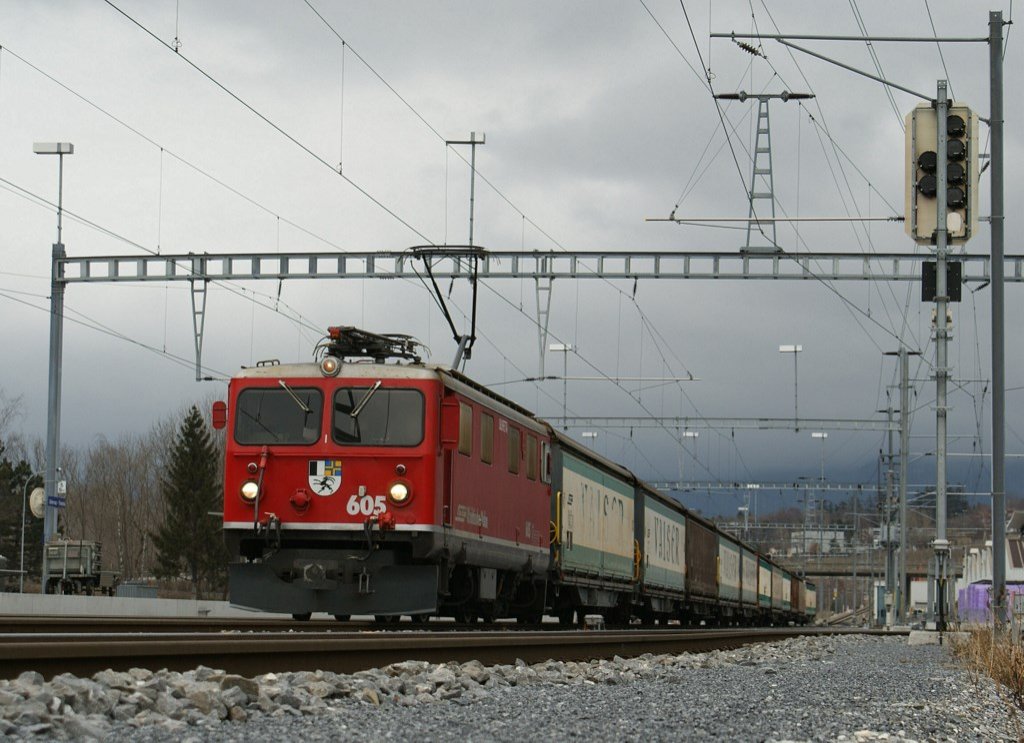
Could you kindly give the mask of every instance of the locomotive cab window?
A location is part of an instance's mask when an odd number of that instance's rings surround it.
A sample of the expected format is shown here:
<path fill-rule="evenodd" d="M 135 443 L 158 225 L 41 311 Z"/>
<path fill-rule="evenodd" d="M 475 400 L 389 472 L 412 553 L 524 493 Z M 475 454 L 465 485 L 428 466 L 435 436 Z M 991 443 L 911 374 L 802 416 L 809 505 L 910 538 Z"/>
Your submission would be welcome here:
<path fill-rule="evenodd" d="M 237 399 L 234 436 L 237 444 L 250 445 L 280 444 L 287 445 L 307 445 L 317 442 L 320 433 L 323 405 L 322 392 L 312 388 L 274 387 L 270 388 L 251 388 L 241 391 Z"/>
<path fill-rule="evenodd" d="M 354 446 L 416 446 L 422 442 L 424 434 L 424 397 L 419 390 L 404 388 L 387 388 L 375 385 L 367 387 L 342 387 L 335 392 L 333 406 L 333 439 L 338 444 Z"/>

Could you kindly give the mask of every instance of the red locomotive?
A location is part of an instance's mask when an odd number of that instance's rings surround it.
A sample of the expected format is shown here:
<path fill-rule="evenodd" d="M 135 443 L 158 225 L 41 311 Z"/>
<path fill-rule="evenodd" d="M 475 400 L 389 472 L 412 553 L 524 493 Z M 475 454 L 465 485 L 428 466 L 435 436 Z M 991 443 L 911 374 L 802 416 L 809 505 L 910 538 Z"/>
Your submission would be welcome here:
<path fill-rule="evenodd" d="M 421 621 L 436 613 L 465 621 L 511 617 L 532 623 L 551 613 L 567 625 L 595 612 L 614 622 L 678 620 L 689 624 L 806 622 L 814 612 L 813 587 L 643 483 L 630 472 L 572 441 L 526 410 L 451 369 L 422 364 L 408 336 L 378 335 L 348 327 L 335 327 L 317 348 L 313 363 L 288 365 L 265 361 L 230 380 L 228 402 L 215 404 L 214 426 L 228 428 L 225 469 L 224 534 L 233 561 L 229 569 L 230 601 L 238 605 L 305 618 L 323 611 L 345 620 L 353 614 L 374 615 L 383 621 L 405 615 Z"/>
<path fill-rule="evenodd" d="M 349 328 L 331 328 L 328 339 L 318 347 L 319 363 L 288 365 L 265 363 L 244 371 L 230 382 L 226 421 L 230 434 L 226 446 L 224 528 L 230 553 L 246 560 L 230 565 L 230 595 L 232 603 L 304 617 L 317 610 L 343 618 L 353 614 L 425 617 L 439 612 L 465 619 L 513 615 L 539 620 L 549 559 L 550 496 L 544 464 L 550 444 L 546 428 L 523 409 L 491 393 L 455 371 L 418 364 L 413 343 L 402 336 L 380 336 Z M 393 356 L 416 363 L 384 363 Z"/>

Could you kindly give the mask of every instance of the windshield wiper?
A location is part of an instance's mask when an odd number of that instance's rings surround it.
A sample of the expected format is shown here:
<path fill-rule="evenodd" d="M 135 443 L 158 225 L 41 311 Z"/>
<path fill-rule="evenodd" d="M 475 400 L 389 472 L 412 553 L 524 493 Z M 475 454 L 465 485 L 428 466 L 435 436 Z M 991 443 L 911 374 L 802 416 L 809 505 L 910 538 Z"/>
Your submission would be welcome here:
<path fill-rule="evenodd" d="M 357 405 L 352 410 L 350 413 L 351 418 L 355 419 L 362 411 L 376 391 L 382 386 L 382 380 L 377 380 L 366 392 Z"/>
<path fill-rule="evenodd" d="M 279 384 L 289 395 L 295 402 L 306 414 L 310 414 L 312 411 L 295 393 L 286 383 L 284 380 L 279 380 Z"/>

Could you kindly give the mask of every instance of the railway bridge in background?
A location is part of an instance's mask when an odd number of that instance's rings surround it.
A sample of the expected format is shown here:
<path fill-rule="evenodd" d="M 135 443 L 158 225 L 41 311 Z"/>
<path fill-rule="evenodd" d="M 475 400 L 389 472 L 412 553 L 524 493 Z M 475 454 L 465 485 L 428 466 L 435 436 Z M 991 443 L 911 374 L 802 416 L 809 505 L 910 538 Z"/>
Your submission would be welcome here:
<path fill-rule="evenodd" d="M 885 550 L 880 548 L 858 553 L 810 555 L 774 556 L 775 561 L 786 569 L 809 578 L 866 578 L 873 576 L 884 579 Z M 926 548 L 909 550 L 907 554 L 907 576 L 909 580 L 929 577 L 929 563 L 934 557 L 934 551 Z M 963 548 L 953 547 L 953 558 L 950 562 L 951 574 L 953 578 L 959 577 L 961 571 Z"/>

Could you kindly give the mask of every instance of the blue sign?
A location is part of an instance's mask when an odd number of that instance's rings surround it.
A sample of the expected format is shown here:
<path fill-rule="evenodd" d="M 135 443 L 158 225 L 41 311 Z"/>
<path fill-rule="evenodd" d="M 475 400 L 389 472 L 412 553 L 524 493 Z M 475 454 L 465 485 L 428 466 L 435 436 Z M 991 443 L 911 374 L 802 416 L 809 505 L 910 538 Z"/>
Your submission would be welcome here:
<path fill-rule="evenodd" d="M 66 497 L 62 495 L 55 495 L 47 497 L 47 506 L 55 508 L 66 508 Z"/>

